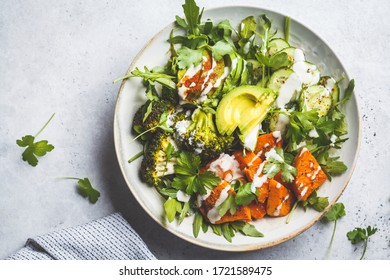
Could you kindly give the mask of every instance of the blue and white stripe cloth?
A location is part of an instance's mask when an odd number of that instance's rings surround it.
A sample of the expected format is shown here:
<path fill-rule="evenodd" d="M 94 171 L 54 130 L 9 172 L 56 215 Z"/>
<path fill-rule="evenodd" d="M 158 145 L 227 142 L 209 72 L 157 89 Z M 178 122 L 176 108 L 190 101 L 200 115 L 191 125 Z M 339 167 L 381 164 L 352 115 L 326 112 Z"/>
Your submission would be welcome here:
<path fill-rule="evenodd" d="M 29 260 L 33 259 L 48 260 L 52 259 L 59 260 L 152 260 L 156 259 L 144 242 L 139 236 L 118 212 L 107 217 L 76 227 L 60 230 L 55 232 L 32 238 L 27 241 L 26 246 L 14 254 L 8 257 L 9 260 Z"/>

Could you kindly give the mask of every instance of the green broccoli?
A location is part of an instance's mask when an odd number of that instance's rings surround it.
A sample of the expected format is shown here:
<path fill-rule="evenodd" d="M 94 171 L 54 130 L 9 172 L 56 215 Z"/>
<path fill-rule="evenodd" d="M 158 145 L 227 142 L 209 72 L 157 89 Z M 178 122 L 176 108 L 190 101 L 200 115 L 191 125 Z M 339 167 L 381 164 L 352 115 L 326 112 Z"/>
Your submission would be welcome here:
<path fill-rule="evenodd" d="M 174 153 L 176 149 L 176 145 L 173 139 L 169 133 L 159 131 L 149 140 L 145 147 L 144 152 L 144 157 L 141 166 L 140 172 L 141 180 L 147 183 L 152 186 L 157 187 L 161 187 L 163 183 L 163 177 L 174 173 L 174 168 L 175 160 Z"/>
<path fill-rule="evenodd" d="M 134 116 L 132 125 L 132 129 L 138 134 L 155 127 L 159 126 L 161 117 L 163 113 L 169 113 L 173 112 L 174 108 L 172 104 L 164 102 L 156 101 L 149 101 L 149 100 L 143 104 L 137 111 Z"/>
<path fill-rule="evenodd" d="M 198 107 L 193 113 L 190 121 L 187 121 L 188 126 L 184 132 L 176 127 L 176 140 L 180 148 L 198 154 L 201 158 L 203 163 L 205 163 L 225 152 L 231 149 L 235 143 L 235 138 L 232 136 L 222 135 L 218 133 L 213 118 L 213 113 L 205 111 Z"/>

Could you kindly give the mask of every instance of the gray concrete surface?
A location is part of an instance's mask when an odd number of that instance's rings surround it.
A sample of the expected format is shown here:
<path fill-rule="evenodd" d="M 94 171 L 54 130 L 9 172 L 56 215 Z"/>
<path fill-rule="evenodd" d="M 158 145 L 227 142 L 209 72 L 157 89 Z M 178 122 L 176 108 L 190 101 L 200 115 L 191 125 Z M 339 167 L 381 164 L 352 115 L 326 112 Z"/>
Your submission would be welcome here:
<path fill-rule="evenodd" d="M 320 222 L 292 240 L 268 249 L 241 253 L 225 253 L 197 247 L 179 239 L 161 228 L 143 211 L 126 186 L 118 166 L 114 149 L 112 127 L 115 103 L 119 84 L 112 84 L 113 80 L 125 73 L 132 59 L 154 34 L 173 20 L 176 14 L 182 14 L 181 1 L 19 1 L 1 0 L 0 6 L 0 258 L 4 258 L 22 247 L 28 238 L 51 231 L 84 223 L 120 210 L 159 259 L 323 259 L 332 233 L 332 225 Z M 390 259 L 390 187 L 387 179 L 389 173 L 390 105 L 390 57 L 387 50 L 390 45 L 390 2 L 384 0 L 364 1 L 320 1 L 316 0 L 266 1 L 198 0 L 200 6 L 211 7 L 237 4 L 264 7 L 286 14 L 308 26 L 326 40 L 340 58 L 349 73 L 356 81 L 356 93 L 359 99 L 363 128 L 361 151 L 355 172 L 349 185 L 340 199 L 346 205 L 347 216 L 339 221 L 331 258 L 336 259 L 358 259 L 363 246 L 352 246 L 345 236 L 346 232 L 357 226 L 376 226 L 380 230 L 371 238 L 366 259 Z M 38 166 L 33 168 L 21 160 L 22 149 L 15 144 L 15 140 L 26 134 L 35 134 L 54 111 L 56 116 L 41 136 L 55 145 L 54 151 L 41 159 Z M 92 205 L 75 192 L 75 182 L 57 179 L 64 176 L 88 177 L 102 194 L 96 205 Z"/>

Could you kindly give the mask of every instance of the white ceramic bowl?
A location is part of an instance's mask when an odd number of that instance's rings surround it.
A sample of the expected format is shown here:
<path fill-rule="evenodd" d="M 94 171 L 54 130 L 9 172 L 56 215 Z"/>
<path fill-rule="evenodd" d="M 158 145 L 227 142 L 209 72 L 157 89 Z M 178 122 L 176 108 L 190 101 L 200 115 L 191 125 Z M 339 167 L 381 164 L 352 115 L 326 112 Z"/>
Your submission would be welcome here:
<path fill-rule="evenodd" d="M 155 189 L 140 181 L 139 174 L 141 158 L 130 164 L 127 160 L 140 151 L 142 147 L 138 142 L 130 143 L 134 136 L 130 132 L 131 122 L 136 111 L 145 101 L 145 90 L 140 79 L 136 78 L 124 81 L 120 88 L 115 111 L 114 126 L 115 147 L 120 167 L 129 188 L 139 203 L 152 218 L 163 227 L 181 238 L 198 245 L 214 249 L 228 251 L 243 251 L 259 249 L 272 246 L 288 240 L 303 232 L 319 220 L 323 214 L 312 210 L 304 211 L 298 208 L 294 214 L 289 224 L 285 223 L 287 217 L 272 218 L 268 217 L 254 222 L 255 227 L 264 234 L 264 238 L 257 238 L 244 236 L 238 233 L 233 239 L 232 243 L 227 242 L 224 238 L 216 235 L 210 230 L 206 233 L 201 232 L 197 238 L 193 237 L 192 230 L 193 217 L 186 218 L 180 226 L 175 222 L 168 223 L 164 216 L 163 199 Z M 345 78 L 341 83 L 341 87 L 345 88 L 349 81 L 348 75 L 337 56 L 322 39 L 309 29 L 291 18 L 290 41 L 291 45 L 303 49 L 308 61 L 312 62 L 319 67 L 323 75 L 329 75 L 337 78 L 344 74 Z M 350 139 L 344 144 L 340 154 L 341 158 L 349 169 L 342 175 L 334 178 L 331 182 L 327 182 L 319 188 L 318 195 L 329 197 L 330 204 L 325 213 L 338 199 L 347 185 L 354 169 L 360 142 L 360 118 L 356 99 L 354 95 L 345 107 L 349 134 L 346 136 Z M 203 19 L 211 18 L 215 24 L 224 19 L 229 19 L 233 26 L 237 26 L 240 21 L 251 14 L 257 17 L 262 14 L 266 14 L 272 21 L 273 27 L 283 32 L 285 16 L 275 12 L 255 7 L 232 6 L 211 9 L 204 12 Z M 136 57 L 130 66 L 128 73 L 137 68 L 162 66 L 166 63 L 169 46 L 167 39 L 174 24 L 171 24 L 155 35 Z"/>

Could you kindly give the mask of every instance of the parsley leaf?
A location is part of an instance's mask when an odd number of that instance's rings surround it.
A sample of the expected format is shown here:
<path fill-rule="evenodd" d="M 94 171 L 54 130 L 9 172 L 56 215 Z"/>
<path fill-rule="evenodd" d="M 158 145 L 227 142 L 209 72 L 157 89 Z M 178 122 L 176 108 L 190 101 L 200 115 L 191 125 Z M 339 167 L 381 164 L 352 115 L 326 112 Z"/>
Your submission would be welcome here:
<path fill-rule="evenodd" d="M 185 191 L 187 194 L 191 195 L 195 193 L 199 193 L 204 194 L 206 193 L 205 187 L 212 189 L 219 183 L 221 179 L 209 171 L 201 173 L 199 171 L 201 163 L 200 157 L 189 152 L 184 151 L 180 152 L 177 158 L 177 162 L 174 166 L 176 176 L 173 180 L 172 185 L 176 189 Z"/>
<path fill-rule="evenodd" d="M 247 205 L 255 199 L 256 199 L 256 194 L 253 193 L 251 189 L 251 187 L 252 183 L 246 183 L 239 187 L 238 191 L 235 198 L 235 203 L 238 205 Z"/>
<path fill-rule="evenodd" d="M 293 151 L 298 149 L 299 144 L 307 138 L 310 131 L 315 128 L 317 122 L 319 118 L 315 109 L 310 111 L 302 112 L 296 111 L 291 113 L 289 117 L 290 121 L 290 125 L 289 125 L 285 136 L 288 143 L 289 143 L 288 150 Z"/>
<path fill-rule="evenodd" d="M 267 163 L 265 165 L 262 172 L 268 176 L 268 178 L 273 178 L 278 172 L 282 171 L 282 180 L 287 183 L 291 183 L 294 179 L 294 177 L 296 174 L 296 168 L 286 162 L 285 157 L 283 150 L 284 149 L 278 148 L 274 148 L 269 151 L 265 154 L 267 159 Z"/>
<path fill-rule="evenodd" d="M 87 178 L 81 179 L 83 178 L 69 177 L 65 177 L 64 179 L 78 180 L 77 181 L 77 185 L 78 183 L 77 189 L 78 193 L 82 195 L 83 197 L 88 198 L 89 201 L 93 204 L 95 204 L 100 196 L 100 192 L 93 188 L 89 179 Z"/>
<path fill-rule="evenodd" d="M 318 162 L 321 166 L 322 169 L 329 179 L 331 180 L 331 176 L 339 175 L 345 172 L 348 168 L 343 162 L 338 160 L 340 158 L 338 157 L 330 157 L 328 152 L 327 151 L 322 153 L 317 157 Z"/>
<path fill-rule="evenodd" d="M 232 53 L 234 51 L 233 47 L 229 44 L 225 42 L 221 41 L 218 41 L 212 48 L 212 54 L 215 60 L 219 60 L 223 58 L 224 55 Z"/>
<path fill-rule="evenodd" d="M 364 247 L 362 255 L 360 259 L 361 260 L 363 259 L 367 248 L 368 242 L 369 237 L 376 233 L 377 229 L 377 228 L 369 226 L 366 228 L 355 228 L 355 229 L 348 232 L 347 235 L 348 240 L 350 240 L 352 244 L 356 244 L 362 242 L 360 241 L 364 241 Z"/>
<path fill-rule="evenodd" d="M 34 142 L 37 136 L 42 132 L 52 119 L 53 118 L 55 114 L 53 114 L 45 124 L 39 131 L 35 136 L 29 135 L 24 136 L 20 139 L 16 140 L 16 144 L 21 147 L 27 147 L 23 153 L 22 154 L 22 159 L 31 165 L 35 167 L 38 163 L 38 158 L 36 156 L 41 157 L 45 155 L 54 149 L 53 145 L 49 144 L 47 140 L 43 140 L 36 142 Z"/>
<path fill-rule="evenodd" d="M 178 58 L 178 65 L 180 69 L 183 69 L 191 67 L 192 65 L 196 65 L 200 63 L 202 60 L 202 50 L 196 49 L 198 50 L 193 50 L 184 46 L 177 50 Z"/>
<path fill-rule="evenodd" d="M 329 204 L 328 197 L 318 197 L 317 193 L 315 190 L 308 198 L 307 200 L 303 202 L 303 206 L 305 209 L 309 206 L 313 208 L 315 210 L 319 212 L 322 212 Z"/>
<path fill-rule="evenodd" d="M 337 220 L 341 218 L 346 215 L 345 208 L 343 203 L 339 202 L 339 203 L 334 204 L 332 208 L 328 211 L 324 217 L 325 220 L 330 221 L 334 221 L 334 226 L 332 235 L 330 243 L 328 249 L 327 256 L 329 256 L 333 243 L 336 230 Z"/>

